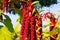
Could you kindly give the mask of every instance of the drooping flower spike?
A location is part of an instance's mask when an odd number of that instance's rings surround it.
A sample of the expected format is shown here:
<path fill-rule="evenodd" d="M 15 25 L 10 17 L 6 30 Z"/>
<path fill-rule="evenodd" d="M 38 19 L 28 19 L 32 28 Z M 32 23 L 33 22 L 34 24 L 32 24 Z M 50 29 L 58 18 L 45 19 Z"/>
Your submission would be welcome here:
<path fill-rule="evenodd" d="M 3 12 L 6 12 L 7 14 L 8 10 L 8 0 L 3 0 Z"/>

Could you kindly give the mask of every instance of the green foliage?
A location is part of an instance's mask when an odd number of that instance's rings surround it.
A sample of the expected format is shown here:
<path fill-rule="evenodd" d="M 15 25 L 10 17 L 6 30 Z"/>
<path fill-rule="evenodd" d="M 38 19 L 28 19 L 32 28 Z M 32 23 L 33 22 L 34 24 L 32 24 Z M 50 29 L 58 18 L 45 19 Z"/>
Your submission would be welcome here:
<path fill-rule="evenodd" d="M 10 32 L 6 26 L 3 26 L 0 30 L 0 40 L 13 40 L 14 39 L 14 35 Z"/>
<path fill-rule="evenodd" d="M 0 0 L 1 3 L 3 1 L 1 0 Z"/>
<path fill-rule="evenodd" d="M 50 35 L 57 34 L 58 34 L 58 28 L 54 28 L 52 29 L 54 30 L 50 31 Z"/>
<path fill-rule="evenodd" d="M 4 15 L 5 18 L 7 18 L 2 21 L 1 22 L 7 27 L 10 32 L 14 32 L 13 26 L 11 22 L 11 20 L 8 15 Z"/>
<path fill-rule="evenodd" d="M 16 38 L 17 38 L 19 33 L 18 30 L 19 26 L 18 28 L 18 24 L 17 24 L 15 29 L 14 29 L 12 24 L 11 21 L 11 20 L 8 15 L 3 14 L 6 19 L 0 21 L 0 22 L 4 24 L 5 25 L 0 25 L 0 40 L 16 40 Z"/>
<path fill-rule="evenodd" d="M 36 13 L 37 11 L 35 7 L 32 12 L 32 14 Z"/>
<path fill-rule="evenodd" d="M 42 34 L 43 36 L 48 37 L 50 36 L 50 31 L 48 30 L 44 30 Z"/>
<path fill-rule="evenodd" d="M 59 33 L 57 38 L 56 39 L 56 40 L 60 40 L 60 33 Z"/>
<path fill-rule="evenodd" d="M 4 25 L 0 25 L 0 30 L 3 26 Z"/>
<path fill-rule="evenodd" d="M 21 12 L 21 9 L 15 9 L 14 11 L 20 16 L 20 20 L 22 19 L 22 12 Z M 21 21 L 20 22 L 21 22 Z"/>

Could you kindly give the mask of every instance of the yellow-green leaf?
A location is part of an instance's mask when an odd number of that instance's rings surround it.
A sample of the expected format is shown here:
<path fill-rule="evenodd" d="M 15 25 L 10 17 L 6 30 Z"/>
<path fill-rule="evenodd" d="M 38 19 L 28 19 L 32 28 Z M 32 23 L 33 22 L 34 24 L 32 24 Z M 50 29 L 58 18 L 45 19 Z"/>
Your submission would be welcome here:
<path fill-rule="evenodd" d="M 20 16 L 18 16 L 17 21 L 18 22 L 22 21 L 20 20 Z"/>
<path fill-rule="evenodd" d="M 0 30 L 0 40 L 13 40 L 12 37 L 11 32 L 7 29 L 8 28 L 4 26 L 4 28 L 3 26 Z"/>
<path fill-rule="evenodd" d="M 35 7 L 32 12 L 33 15 L 36 10 Z"/>
<path fill-rule="evenodd" d="M 57 11 L 60 12 L 60 10 Z"/>
<path fill-rule="evenodd" d="M 0 14 L 4 11 L 0 10 Z"/>
<path fill-rule="evenodd" d="M 18 21 L 14 28 L 14 31 L 17 33 L 19 29 L 19 25 L 20 23 Z"/>
<path fill-rule="evenodd" d="M 40 1 L 34 1 L 32 4 L 34 5 L 35 4 L 39 2 Z"/>

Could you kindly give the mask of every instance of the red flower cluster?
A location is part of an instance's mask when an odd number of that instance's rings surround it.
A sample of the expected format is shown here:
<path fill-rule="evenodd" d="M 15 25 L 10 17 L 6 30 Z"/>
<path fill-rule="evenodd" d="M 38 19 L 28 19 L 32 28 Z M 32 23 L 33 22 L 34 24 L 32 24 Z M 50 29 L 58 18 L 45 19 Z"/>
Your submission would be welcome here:
<path fill-rule="evenodd" d="M 31 13 L 33 9 L 32 1 L 29 1 L 29 4 L 25 3 L 23 3 L 22 13 L 23 13 L 22 23 L 21 32 L 21 40 L 35 40 L 35 19 L 34 15 L 31 14 L 33 13 Z"/>
<path fill-rule="evenodd" d="M 48 12 L 44 14 L 44 18 L 48 17 L 49 18 L 51 23 L 53 26 L 50 26 L 50 31 L 55 27 L 56 23 L 56 20 L 55 22 L 56 19 L 55 20 L 54 15 L 52 13 Z"/>
<path fill-rule="evenodd" d="M 30 27 L 31 25 L 31 40 L 36 40 L 35 37 L 35 20 L 33 15 L 31 18 Z"/>
<path fill-rule="evenodd" d="M 3 9 L 5 10 L 2 10 L 8 12 L 8 0 L 3 0 Z"/>

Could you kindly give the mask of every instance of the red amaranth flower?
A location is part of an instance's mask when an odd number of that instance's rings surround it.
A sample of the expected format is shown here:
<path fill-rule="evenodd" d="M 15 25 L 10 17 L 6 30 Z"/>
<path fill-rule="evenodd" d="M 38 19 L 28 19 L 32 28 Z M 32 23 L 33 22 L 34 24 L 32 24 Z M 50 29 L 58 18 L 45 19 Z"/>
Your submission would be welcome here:
<path fill-rule="evenodd" d="M 22 19 L 21 26 L 22 24 L 21 29 L 21 33 L 20 31 L 21 35 L 20 33 L 21 37 L 20 40 L 23 40 L 25 38 L 23 37 L 24 35 L 25 24 L 25 18 L 23 16 Z"/>
<path fill-rule="evenodd" d="M 31 40 L 36 40 L 35 37 L 35 20 L 34 16 L 31 16 L 31 20 L 30 24 L 31 28 Z"/>
<path fill-rule="evenodd" d="M 7 14 L 8 10 L 8 0 L 3 0 L 3 8 L 4 10 L 2 11 L 6 11 Z"/>
<path fill-rule="evenodd" d="M 33 2 L 29 0 L 28 4 L 24 4 L 23 2 L 22 14 L 23 14 L 22 22 L 22 26 L 21 33 L 22 37 L 21 40 L 35 40 L 35 18 L 31 13 L 33 9 L 33 6 L 31 5 L 32 3 Z M 27 6 L 28 6 L 28 7 L 27 8 Z M 31 32 L 28 32 L 29 31 Z M 30 34 L 29 35 L 29 33 L 30 33 Z"/>
<path fill-rule="evenodd" d="M 29 14 L 26 19 L 25 24 L 24 36 L 24 40 L 28 40 L 28 34 L 29 22 Z"/>
<path fill-rule="evenodd" d="M 25 17 L 27 12 L 25 7 L 26 5 L 27 4 L 23 4 L 23 6 L 22 10 L 21 10 L 23 15 L 21 25 L 22 25 L 21 28 L 21 40 L 24 40 L 24 35 L 25 25 L 26 17 Z"/>
<path fill-rule="evenodd" d="M 32 4 L 32 0 L 29 0 L 28 3 L 28 8 L 29 12 L 32 12 L 33 8 L 34 8 Z"/>

